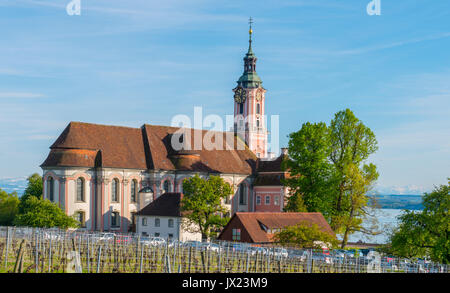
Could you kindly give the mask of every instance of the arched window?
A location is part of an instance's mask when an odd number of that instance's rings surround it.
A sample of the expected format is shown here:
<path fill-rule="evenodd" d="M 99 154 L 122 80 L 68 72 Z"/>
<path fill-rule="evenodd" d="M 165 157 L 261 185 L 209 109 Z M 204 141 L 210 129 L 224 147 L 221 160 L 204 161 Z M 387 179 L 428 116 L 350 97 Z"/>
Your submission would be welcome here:
<path fill-rule="evenodd" d="M 258 129 L 260 126 L 260 120 L 258 120 L 260 119 L 256 120 L 256 125 Z"/>
<path fill-rule="evenodd" d="M 79 177 L 76 182 L 76 201 L 80 202 L 84 202 L 85 201 L 84 197 L 85 191 L 85 183 L 83 178 L 81 177 Z"/>
<path fill-rule="evenodd" d="M 137 198 L 138 183 L 137 180 L 133 179 L 131 183 L 131 194 L 130 199 L 132 203 L 135 203 Z"/>
<path fill-rule="evenodd" d="M 239 204 L 242 205 L 246 205 L 247 203 L 246 189 L 246 185 L 244 183 L 240 185 L 239 190 Z"/>
<path fill-rule="evenodd" d="M 85 222 L 85 212 L 83 211 L 78 211 L 76 214 L 76 220 L 80 223 L 80 227 L 83 228 L 85 228 L 86 227 Z"/>
<path fill-rule="evenodd" d="M 54 179 L 52 177 L 48 177 L 47 180 L 47 198 L 51 201 L 53 202 L 54 200 Z"/>
<path fill-rule="evenodd" d="M 120 216 L 119 212 L 115 211 L 111 213 L 111 227 L 120 227 Z"/>
<path fill-rule="evenodd" d="M 260 114 L 261 110 L 260 112 L 261 108 L 260 110 L 260 105 L 259 102 L 256 106 L 256 114 Z"/>
<path fill-rule="evenodd" d="M 170 191 L 170 182 L 171 181 L 168 180 L 164 181 L 163 186 L 164 193 L 169 193 Z"/>
<path fill-rule="evenodd" d="M 112 191 L 111 198 L 112 202 L 119 202 L 119 181 L 116 177 L 112 182 Z"/>
<path fill-rule="evenodd" d="M 239 105 L 239 114 L 243 114 L 244 112 L 244 105 L 245 104 L 241 103 Z"/>

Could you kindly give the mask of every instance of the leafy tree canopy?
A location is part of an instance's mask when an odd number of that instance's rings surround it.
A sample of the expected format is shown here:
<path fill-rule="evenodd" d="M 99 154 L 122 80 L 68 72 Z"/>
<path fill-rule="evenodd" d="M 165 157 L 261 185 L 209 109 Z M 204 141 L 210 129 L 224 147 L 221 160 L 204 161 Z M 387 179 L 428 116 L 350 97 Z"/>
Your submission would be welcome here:
<path fill-rule="evenodd" d="M 430 193 L 425 193 L 422 201 L 424 208 L 421 212 L 407 211 L 399 217 L 400 224 L 390 237 L 390 243 L 385 249 L 392 254 L 403 257 L 429 257 L 434 261 L 447 264 L 450 263 L 450 188 L 450 184 L 438 186 Z"/>
<path fill-rule="evenodd" d="M 284 228 L 279 232 L 274 235 L 274 241 L 281 244 L 294 246 L 298 248 L 321 248 L 323 244 L 326 244 L 328 248 L 336 247 L 339 244 L 335 236 L 325 232 L 320 229 L 317 224 L 311 224 L 307 222 L 303 222 L 293 226 L 289 226 Z"/>
<path fill-rule="evenodd" d="M 303 124 L 301 130 L 290 134 L 289 149 L 289 159 L 282 163 L 284 168 L 289 170 L 291 176 L 284 182 L 291 188 L 291 195 L 288 200 L 285 210 L 295 212 L 321 212 L 326 216 L 331 213 L 329 202 L 331 199 L 330 177 L 331 177 L 332 166 L 328 159 L 331 151 L 329 138 L 328 129 L 325 123 L 318 123 L 312 124 L 308 122 Z"/>
<path fill-rule="evenodd" d="M 25 201 L 26 200 L 31 196 L 33 196 L 37 198 L 42 198 L 43 192 L 43 183 L 42 178 L 39 174 L 35 173 L 33 174 L 27 178 L 28 183 L 24 193 L 21 198 Z"/>
<path fill-rule="evenodd" d="M 37 227 L 50 228 L 57 227 L 66 229 L 67 228 L 74 227 L 72 228 L 78 227 L 79 223 L 75 219 L 71 217 L 66 215 L 64 211 L 55 203 L 48 200 L 39 199 L 31 195 L 28 199 L 22 202 L 22 206 L 23 210 L 20 214 L 16 216 L 14 223 L 15 225 L 20 226 Z"/>
<path fill-rule="evenodd" d="M 207 179 L 203 179 L 197 175 L 193 177 L 187 178 L 183 182 L 183 198 L 181 204 L 186 218 L 192 223 L 196 224 L 200 233 L 202 234 L 202 238 L 206 239 L 216 234 L 219 229 L 226 225 L 229 219 L 230 218 L 222 216 L 229 211 L 223 206 L 223 201 L 232 194 L 232 187 L 219 176 L 211 176 Z"/>
<path fill-rule="evenodd" d="M 18 196 L 16 192 L 8 193 L 0 188 L 0 225 L 3 226 L 11 226 L 19 210 L 18 211 L 19 201 L 20 203 Z"/>
<path fill-rule="evenodd" d="M 373 231 L 364 230 L 361 225 L 363 218 L 367 216 L 368 198 L 368 192 L 378 178 L 378 173 L 375 165 L 366 163 L 367 158 L 377 150 L 377 142 L 374 133 L 358 119 L 351 110 L 347 109 L 336 113 L 329 126 L 324 123 L 305 123 L 299 131 L 291 134 L 289 144 L 289 157 L 283 165 L 289 172 L 291 176 L 283 182 L 292 191 L 286 207 L 287 211 L 301 212 L 305 211 L 312 212 L 321 212 L 335 232 L 343 235 L 342 248 L 346 245 L 349 234 L 358 231 L 375 234 Z"/>

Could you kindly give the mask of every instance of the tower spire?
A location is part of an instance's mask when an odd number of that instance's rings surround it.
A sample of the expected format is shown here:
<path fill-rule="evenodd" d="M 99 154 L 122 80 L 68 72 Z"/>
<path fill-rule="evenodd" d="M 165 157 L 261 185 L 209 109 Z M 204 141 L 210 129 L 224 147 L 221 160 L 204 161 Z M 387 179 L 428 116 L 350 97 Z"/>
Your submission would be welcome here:
<path fill-rule="evenodd" d="M 252 35 L 253 31 L 252 28 L 253 20 L 251 16 L 249 19 L 249 48 L 248 53 L 252 53 Z"/>
<path fill-rule="evenodd" d="M 252 35 L 253 31 L 252 29 L 253 19 L 251 16 L 249 19 L 249 46 L 248 51 L 245 56 L 243 60 L 244 60 L 244 72 L 238 81 L 238 85 L 247 88 L 256 88 L 261 86 L 262 81 L 256 73 L 256 63 L 257 59 L 255 55 L 252 50 Z"/>

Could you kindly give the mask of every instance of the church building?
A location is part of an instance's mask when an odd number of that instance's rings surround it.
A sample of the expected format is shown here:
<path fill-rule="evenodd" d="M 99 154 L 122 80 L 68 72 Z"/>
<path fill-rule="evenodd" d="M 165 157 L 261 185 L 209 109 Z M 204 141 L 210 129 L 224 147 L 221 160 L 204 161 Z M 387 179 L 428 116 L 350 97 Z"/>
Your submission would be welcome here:
<path fill-rule="evenodd" d="M 278 158 L 270 158 L 267 147 L 268 133 L 264 119 L 266 90 L 262 86 L 262 81 L 256 72 L 256 57 L 252 49 L 252 29 L 250 24 L 248 51 L 244 58 L 244 71 L 233 90 L 234 94 L 234 131 L 215 133 L 223 138 L 222 149 L 175 149 L 171 142 L 180 128 L 145 124 L 138 128 L 94 124 L 79 122 L 70 122 L 54 143 L 50 147 L 50 152 L 42 164 L 44 189 L 43 194 L 44 198 L 59 204 L 68 215 L 76 215 L 85 230 L 96 231 L 128 232 L 135 230 L 137 213 L 149 203 L 164 193 L 183 193 L 182 184 L 184 179 L 196 174 L 205 178 L 212 175 L 220 176 L 233 187 L 234 193 L 222 203 L 228 208 L 230 217 L 237 212 L 282 212 L 286 201 L 287 191 L 281 182 L 285 175 L 281 168 L 281 163 L 286 154 L 285 148 Z M 187 129 L 184 143 L 190 139 L 199 136 L 203 138 L 208 134 L 207 130 Z"/>

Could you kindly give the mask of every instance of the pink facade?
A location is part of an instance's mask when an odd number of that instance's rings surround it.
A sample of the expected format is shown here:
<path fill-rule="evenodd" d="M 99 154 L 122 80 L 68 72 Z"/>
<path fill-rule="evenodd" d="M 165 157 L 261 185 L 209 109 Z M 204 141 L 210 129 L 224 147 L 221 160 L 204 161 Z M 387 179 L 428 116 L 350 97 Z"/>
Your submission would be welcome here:
<path fill-rule="evenodd" d="M 254 212 L 282 212 L 284 205 L 284 191 L 282 187 L 256 186 L 254 188 L 255 201 L 254 199 Z"/>

